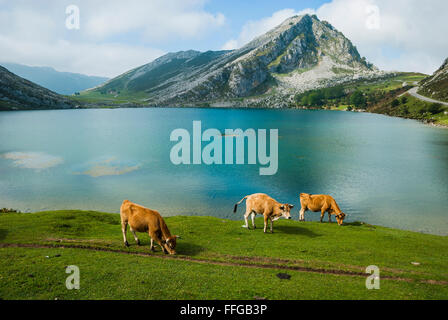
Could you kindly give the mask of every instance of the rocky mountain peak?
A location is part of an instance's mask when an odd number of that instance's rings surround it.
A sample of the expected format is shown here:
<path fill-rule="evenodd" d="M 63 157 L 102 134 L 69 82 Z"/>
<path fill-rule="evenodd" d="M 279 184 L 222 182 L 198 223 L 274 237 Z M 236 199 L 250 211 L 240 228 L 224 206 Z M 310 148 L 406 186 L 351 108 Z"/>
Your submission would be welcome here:
<path fill-rule="evenodd" d="M 108 90 L 135 92 L 142 92 L 146 94 L 148 103 L 157 105 L 176 104 L 184 102 L 205 102 L 234 99 L 267 93 L 274 87 L 279 93 L 298 92 L 364 77 L 375 77 L 380 72 L 373 65 L 369 64 L 361 57 L 356 48 L 346 37 L 327 22 L 321 21 L 314 15 L 292 16 L 268 32 L 256 38 L 241 48 L 230 51 L 210 51 L 206 52 L 188 51 L 168 54 L 148 64 L 133 70 L 108 82 L 105 86 L 97 89 L 107 93 Z"/>

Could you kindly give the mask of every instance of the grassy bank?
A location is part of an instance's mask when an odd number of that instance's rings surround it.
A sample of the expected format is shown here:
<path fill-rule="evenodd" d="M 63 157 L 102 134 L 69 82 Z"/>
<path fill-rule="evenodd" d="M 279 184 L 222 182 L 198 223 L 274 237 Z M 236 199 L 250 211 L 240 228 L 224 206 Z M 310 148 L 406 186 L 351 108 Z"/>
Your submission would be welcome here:
<path fill-rule="evenodd" d="M 335 224 L 291 221 L 277 221 L 274 226 L 274 234 L 263 234 L 261 219 L 256 220 L 259 228 L 254 231 L 241 228 L 242 222 L 206 217 L 171 217 L 166 219 L 172 233 L 181 235 L 176 256 L 164 256 L 160 250 L 150 254 L 148 235 L 139 234 L 142 246 L 136 246 L 129 231 L 130 249 L 123 246 L 118 215 L 96 212 L 59 211 L 27 214 L 13 213 L 0 214 L 0 298 L 5 299 L 208 299 L 252 299 L 259 297 L 270 299 L 448 299 L 447 246 L 446 237 L 422 234 L 356 223 L 340 227 Z M 365 286 L 365 267 L 376 264 L 381 270 L 381 290 L 367 290 Z M 68 291 L 65 287 L 66 265 L 78 265 L 81 272 L 81 289 Z M 278 279 L 277 273 L 288 273 L 291 280 Z"/>

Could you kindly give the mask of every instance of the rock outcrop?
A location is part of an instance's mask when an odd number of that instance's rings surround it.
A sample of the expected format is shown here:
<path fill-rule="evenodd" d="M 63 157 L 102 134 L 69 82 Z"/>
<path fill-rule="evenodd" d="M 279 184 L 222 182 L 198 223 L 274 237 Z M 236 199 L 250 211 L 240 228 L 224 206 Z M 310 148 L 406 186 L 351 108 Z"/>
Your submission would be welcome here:
<path fill-rule="evenodd" d="M 420 84 L 420 90 L 417 92 L 420 94 L 428 97 L 434 99 L 448 102 L 448 57 L 444 62 L 442 66 L 431 76 L 423 80 Z"/>

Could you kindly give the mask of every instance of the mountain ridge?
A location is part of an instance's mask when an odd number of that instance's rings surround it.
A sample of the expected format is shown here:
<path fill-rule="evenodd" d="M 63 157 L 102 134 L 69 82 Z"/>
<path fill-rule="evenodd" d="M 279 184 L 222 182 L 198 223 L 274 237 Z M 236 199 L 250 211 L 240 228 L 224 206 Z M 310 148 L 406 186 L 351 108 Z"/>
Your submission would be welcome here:
<path fill-rule="evenodd" d="M 435 71 L 433 75 L 423 80 L 420 84 L 420 88 L 418 93 L 433 99 L 440 100 L 448 102 L 448 57 L 439 69 Z"/>
<path fill-rule="evenodd" d="M 346 37 L 327 22 L 319 20 L 316 16 L 303 15 L 291 17 L 275 28 L 251 41 L 240 49 L 228 51 L 214 51 L 200 52 L 192 50 L 166 54 L 150 63 L 129 71 L 90 91 L 107 95 L 133 94 L 138 93 L 142 95 L 144 104 L 158 106 L 179 105 L 237 100 L 268 94 L 275 90 L 275 96 L 282 97 L 316 88 L 329 86 L 361 78 L 375 78 L 385 74 L 361 57 L 355 46 Z"/>
<path fill-rule="evenodd" d="M 0 63 L 0 64 L 11 72 L 21 77 L 59 94 L 69 95 L 98 86 L 109 80 L 109 78 L 84 75 L 79 73 L 63 72 L 58 71 L 51 67 L 38 67 L 30 66 L 14 63 Z"/>
<path fill-rule="evenodd" d="M 33 110 L 56 109 L 69 109 L 77 107 L 77 103 L 69 99 L 54 92 L 16 75 L 0 65 L 0 111 L 15 110 Z"/>

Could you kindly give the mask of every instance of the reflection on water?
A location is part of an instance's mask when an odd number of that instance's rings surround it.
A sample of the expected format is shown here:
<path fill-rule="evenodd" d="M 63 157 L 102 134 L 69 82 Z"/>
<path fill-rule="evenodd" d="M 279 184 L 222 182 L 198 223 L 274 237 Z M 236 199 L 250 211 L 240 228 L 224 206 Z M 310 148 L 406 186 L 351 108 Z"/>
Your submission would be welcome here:
<path fill-rule="evenodd" d="M 112 158 L 107 158 L 103 160 L 89 162 L 86 169 L 74 173 L 74 174 L 87 175 L 94 177 L 121 175 L 134 171 L 139 169 L 139 165 L 127 165 L 117 161 L 116 157 L 110 157 Z"/>
<path fill-rule="evenodd" d="M 17 166 L 23 168 L 39 170 L 45 169 L 56 166 L 62 163 L 63 159 L 59 157 L 54 156 L 39 152 L 9 152 L 1 155 L 0 156 L 5 159 L 12 160 L 14 166 Z"/>
<path fill-rule="evenodd" d="M 298 219 L 299 196 L 301 192 L 333 195 L 351 222 L 360 220 L 368 223 L 439 234 L 448 234 L 448 130 L 434 128 L 412 121 L 375 115 L 344 112 L 283 110 L 158 109 L 122 109 L 118 110 L 77 110 L 0 113 L 0 207 L 11 207 L 26 211 L 35 211 L 49 209 L 84 209 L 117 212 L 123 199 L 128 199 L 158 210 L 165 215 L 209 215 L 241 220 L 244 209 L 240 208 L 236 215 L 232 211 L 234 203 L 247 194 L 262 192 L 269 194 L 280 201 L 296 204 L 292 217 Z M 194 120 L 202 121 L 203 130 L 214 127 L 223 132 L 227 129 L 279 129 L 279 154 L 278 173 L 273 176 L 259 176 L 259 165 L 175 166 L 170 161 L 170 133 L 177 128 L 191 129 Z M 306 219 L 319 220 L 319 213 L 307 213 Z"/>

